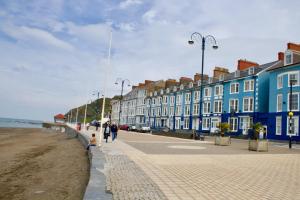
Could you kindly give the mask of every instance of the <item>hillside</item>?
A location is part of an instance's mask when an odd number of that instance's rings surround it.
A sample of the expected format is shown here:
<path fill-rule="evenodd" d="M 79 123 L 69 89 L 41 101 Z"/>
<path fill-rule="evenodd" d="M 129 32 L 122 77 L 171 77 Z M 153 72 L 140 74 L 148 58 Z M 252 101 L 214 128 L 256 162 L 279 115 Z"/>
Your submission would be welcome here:
<path fill-rule="evenodd" d="M 86 122 L 90 122 L 95 119 L 98 120 L 102 119 L 101 118 L 102 105 L 103 100 L 104 99 L 100 98 L 87 105 L 87 115 Z M 104 116 L 108 118 L 111 112 L 111 108 L 110 103 L 112 99 L 110 98 L 106 98 L 105 103 L 105 107 Z M 84 120 L 85 109 L 86 105 L 84 104 L 85 105 L 81 105 L 78 109 L 78 122 L 83 122 Z M 75 122 L 76 120 L 76 116 L 77 108 L 73 108 L 70 110 L 65 114 L 67 120 L 69 114 L 71 118 L 71 110 L 72 112 L 72 122 Z"/>

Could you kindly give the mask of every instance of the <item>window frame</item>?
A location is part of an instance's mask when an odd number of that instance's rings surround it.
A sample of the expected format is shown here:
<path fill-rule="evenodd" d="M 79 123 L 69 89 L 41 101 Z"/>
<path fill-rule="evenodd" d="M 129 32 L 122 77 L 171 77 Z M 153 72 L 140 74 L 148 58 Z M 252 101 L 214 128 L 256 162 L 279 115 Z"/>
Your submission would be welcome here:
<path fill-rule="evenodd" d="M 248 80 L 250 79 L 244 81 L 244 92 L 250 92 L 254 91 L 254 80 L 252 79 Z M 250 84 L 248 85 L 249 87 L 246 91 L 246 83 Z"/>
<path fill-rule="evenodd" d="M 282 75 L 278 75 L 277 78 L 277 89 L 279 89 L 283 88 L 283 75 L 281 74 Z M 279 80 L 280 80 L 280 81 L 279 82 Z"/>
<path fill-rule="evenodd" d="M 239 92 L 239 83 L 238 82 L 234 82 L 230 84 L 230 94 L 238 94 Z M 232 91 L 232 87 L 234 84 L 234 91 Z"/>
<path fill-rule="evenodd" d="M 253 112 L 254 110 L 254 98 L 252 97 L 244 97 L 243 100 L 243 112 Z M 245 100 L 248 100 L 248 103 L 247 110 L 245 110 Z M 252 108 L 251 105 L 251 99 L 252 101 Z"/>
<path fill-rule="evenodd" d="M 275 135 L 282 135 L 282 116 L 276 116 L 275 121 L 276 119 L 275 124 Z M 278 126 L 278 119 L 280 119 L 280 123 Z M 280 128 L 281 129 L 278 128 L 279 126 Z"/>
<path fill-rule="evenodd" d="M 216 113 L 222 113 L 222 109 L 223 111 L 222 106 L 223 101 L 221 100 L 216 100 L 214 101 L 214 105 L 213 112 Z M 216 102 L 218 106 L 217 112 L 216 109 Z"/>
<path fill-rule="evenodd" d="M 228 121 L 230 127 L 229 128 L 230 132 L 237 132 L 238 130 L 238 117 L 230 117 L 229 116 Z M 231 120 L 236 120 L 236 123 L 233 123 L 232 127 L 237 129 L 231 129 Z"/>
<path fill-rule="evenodd" d="M 287 108 L 288 111 L 299 111 L 299 92 L 293 92 L 292 95 L 297 95 L 297 102 L 296 100 L 297 105 L 297 109 L 296 110 L 294 109 L 291 110 L 290 107 L 290 93 L 288 93 L 288 98 L 287 96 L 288 100 L 287 98 L 288 102 L 287 100 L 288 103 Z M 293 105 L 292 106 L 293 108 Z"/>
<path fill-rule="evenodd" d="M 234 104 L 237 109 L 238 110 L 233 111 L 233 112 L 237 112 L 235 113 L 239 112 L 239 99 L 233 98 L 235 99 L 229 99 L 229 113 L 231 113 L 232 112 L 231 109 L 231 101 L 235 101 L 237 103 Z"/>
<path fill-rule="evenodd" d="M 277 94 L 276 103 L 276 111 L 278 112 L 282 112 L 283 104 L 283 95 L 281 94 Z M 281 109 L 279 109 L 279 97 L 281 97 L 281 103 L 280 101 L 281 105 Z"/>

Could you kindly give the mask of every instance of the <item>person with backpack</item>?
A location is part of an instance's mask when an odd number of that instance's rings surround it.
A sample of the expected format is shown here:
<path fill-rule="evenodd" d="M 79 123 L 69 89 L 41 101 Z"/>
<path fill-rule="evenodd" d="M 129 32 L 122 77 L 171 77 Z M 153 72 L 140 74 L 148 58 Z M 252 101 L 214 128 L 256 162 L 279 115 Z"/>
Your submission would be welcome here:
<path fill-rule="evenodd" d="M 114 121 L 111 127 L 112 137 L 112 141 L 114 141 L 117 137 L 118 128 L 116 124 L 115 123 Z"/>

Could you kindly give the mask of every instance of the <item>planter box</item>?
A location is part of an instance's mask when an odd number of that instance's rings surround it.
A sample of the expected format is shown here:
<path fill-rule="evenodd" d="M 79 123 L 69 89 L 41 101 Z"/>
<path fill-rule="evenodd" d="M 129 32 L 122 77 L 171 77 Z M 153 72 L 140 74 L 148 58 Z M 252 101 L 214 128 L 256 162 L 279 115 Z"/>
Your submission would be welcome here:
<path fill-rule="evenodd" d="M 256 151 L 264 151 L 264 152 L 268 151 L 268 140 L 249 140 L 249 150 Z"/>
<path fill-rule="evenodd" d="M 229 146 L 231 143 L 231 141 L 230 136 L 223 137 L 219 136 L 215 137 L 215 145 L 225 146 Z"/>

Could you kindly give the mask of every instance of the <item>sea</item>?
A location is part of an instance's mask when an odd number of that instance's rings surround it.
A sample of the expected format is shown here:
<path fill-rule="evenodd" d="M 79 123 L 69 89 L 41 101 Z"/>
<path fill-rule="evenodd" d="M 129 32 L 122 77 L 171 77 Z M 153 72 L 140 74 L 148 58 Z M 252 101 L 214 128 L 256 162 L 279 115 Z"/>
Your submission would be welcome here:
<path fill-rule="evenodd" d="M 7 118 L 1 118 L 0 116 L 0 127 L 13 128 L 42 128 L 42 121 L 34 120 L 21 119 Z"/>

